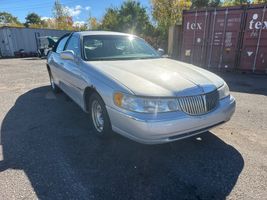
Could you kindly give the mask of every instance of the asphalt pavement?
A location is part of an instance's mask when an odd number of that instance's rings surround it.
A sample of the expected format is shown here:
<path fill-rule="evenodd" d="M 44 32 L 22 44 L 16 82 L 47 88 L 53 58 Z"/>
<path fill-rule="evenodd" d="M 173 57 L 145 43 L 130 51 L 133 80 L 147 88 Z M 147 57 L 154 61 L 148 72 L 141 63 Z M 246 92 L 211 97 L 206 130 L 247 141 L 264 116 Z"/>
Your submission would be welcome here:
<path fill-rule="evenodd" d="M 235 73 L 219 73 L 228 83 L 233 94 L 237 101 L 236 112 L 231 121 L 210 131 L 194 137 L 167 144 L 157 145 L 145 145 L 137 143 L 116 134 L 109 140 L 101 140 L 91 133 L 91 126 L 87 114 L 63 93 L 55 95 L 50 89 L 48 75 L 46 70 L 45 61 L 37 58 L 22 58 L 18 59 L 0 59 L 0 120 L 1 124 L 0 135 L 0 199 L 108 199 L 121 200 L 132 199 L 136 200 L 151 199 L 197 199 L 266 199 L 267 193 L 267 76 Z"/>

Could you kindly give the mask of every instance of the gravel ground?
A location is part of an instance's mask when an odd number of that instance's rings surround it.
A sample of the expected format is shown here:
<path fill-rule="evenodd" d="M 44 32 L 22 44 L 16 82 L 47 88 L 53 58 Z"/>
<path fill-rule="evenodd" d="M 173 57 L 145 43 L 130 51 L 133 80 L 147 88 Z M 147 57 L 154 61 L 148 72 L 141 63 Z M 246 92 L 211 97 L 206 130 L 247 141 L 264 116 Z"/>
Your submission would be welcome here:
<path fill-rule="evenodd" d="M 63 94 L 55 95 L 50 91 L 45 61 L 33 58 L 23 59 L 6 59 L 0 60 L 0 118 L 1 122 L 0 143 L 0 199 L 123 199 L 176 199 L 266 199 L 267 193 L 267 76 L 226 73 L 221 74 L 229 84 L 231 90 L 237 101 L 237 107 L 236 112 L 231 121 L 221 126 L 199 136 L 167 144 L 147 146 L 128 140 L 116 134 L 110 141 L 102 141 L 90 133 L 90 125 L 87 114 L 83 113 L 79 107 Z"/>

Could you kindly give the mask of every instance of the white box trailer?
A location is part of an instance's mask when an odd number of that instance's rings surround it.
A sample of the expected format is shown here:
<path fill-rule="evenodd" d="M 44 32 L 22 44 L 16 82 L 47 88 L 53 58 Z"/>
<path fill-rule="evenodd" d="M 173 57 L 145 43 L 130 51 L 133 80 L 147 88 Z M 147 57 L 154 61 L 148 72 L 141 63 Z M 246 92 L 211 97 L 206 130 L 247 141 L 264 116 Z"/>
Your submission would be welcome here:
<path fill-rule="evenodd" d="M 12 57 L 14 56 L 14 52 L 18 51 L 22 49 L 26 52 L 31 52 L 36 53 L 38 49 L 38 41 L 37 37 L 48 36 L 56 37 L 60 37 L 69 32 L 71 31 L 63 30 L 45 29 L 27 28 L 21 27 L 23 28 L 13 27 L 8 27 L 4 26 L 6 27 L 0 27 L 0 57 Z"/>

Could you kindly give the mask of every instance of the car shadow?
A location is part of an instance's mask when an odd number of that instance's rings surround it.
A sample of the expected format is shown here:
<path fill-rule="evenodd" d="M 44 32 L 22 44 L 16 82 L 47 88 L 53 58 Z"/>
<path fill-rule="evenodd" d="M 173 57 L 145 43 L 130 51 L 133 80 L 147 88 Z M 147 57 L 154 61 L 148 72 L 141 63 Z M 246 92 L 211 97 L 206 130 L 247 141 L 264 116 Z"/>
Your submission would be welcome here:
<path fill-rule="evenodd" d="M 3 150 L 3 159 L 0 163 L 0 172 L 9 169 L 18 169 L 24 171 L 31 183 L 39 199 L 147 199 L 225 199 L 235 185 L 239 175 L 244 167 L 244 161 L 241 155 L 233 146 L 229 145 L 210 132 L 191 138 L 171 143 L 159 145 L 142 145 L 115 134 L 110 140 L 102 140 L 91 134 L 88 116 L 74 103 L 63 94 L 55 95 L 51 93 L 49 87 L 45 86 L 31 90 L 20 96 L 4 118 L 1 128 L 1 143 Z"/>
<path fill-rule="evenodd" d="M 226 72 L 212 71 L 224 79 L 227 83 L 228 84 L 231 91 L 245 93 L 255 94 L 266 95 L 267 97 L 267 86 L 266 88 L 267 82 L 267 75 L 265 74 L 258 74 L 246 73 L 230 72 Z"/>

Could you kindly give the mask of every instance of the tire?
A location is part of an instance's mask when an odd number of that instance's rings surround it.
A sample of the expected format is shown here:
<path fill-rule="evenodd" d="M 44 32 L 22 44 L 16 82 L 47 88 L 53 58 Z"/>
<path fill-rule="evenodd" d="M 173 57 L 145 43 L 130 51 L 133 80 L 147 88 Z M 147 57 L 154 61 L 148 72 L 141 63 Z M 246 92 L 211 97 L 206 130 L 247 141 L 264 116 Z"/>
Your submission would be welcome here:
<path fill-rule="evenodd" d="M 51 90 L 55 93 L 59 93 L 61 91 L 59 87 L 55 84 L 53 76 L 51 72 L 52 71 L 48 71 L 49 75 L 50 83 Z"/>
<path fill-rule="evenodd" d="M 107 112 L 105 104 L 102 99 L 97 93 L 94 93 L 90 96 L 89 101 L 89 113 L 90 119 L 92 126 L 93 133 L 102 138 L 108 138 L 111 136 L 112 132 L 110 120 Z"/>

